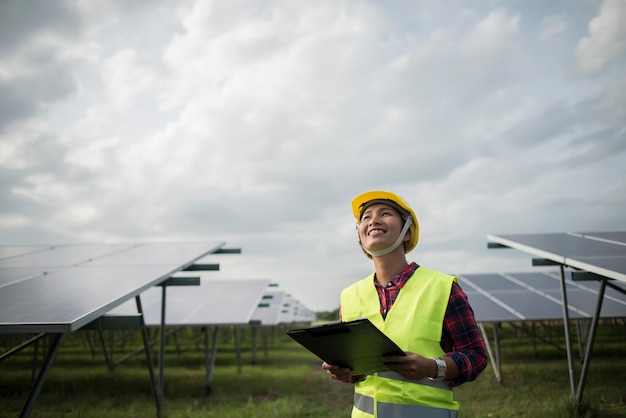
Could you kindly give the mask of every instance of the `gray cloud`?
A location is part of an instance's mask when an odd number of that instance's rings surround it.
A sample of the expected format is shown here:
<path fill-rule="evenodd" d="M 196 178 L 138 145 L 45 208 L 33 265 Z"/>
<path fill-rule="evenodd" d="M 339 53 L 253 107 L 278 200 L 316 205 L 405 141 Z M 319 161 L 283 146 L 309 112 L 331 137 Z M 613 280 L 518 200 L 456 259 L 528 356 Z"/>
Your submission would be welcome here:
<path fill-rule="evenodd" d="M 30 42 L 41 36 L 51 36 L 69 38 L 76 36 L 81 29 L 81 20 L 74 2 L 69 0 L 50 1 L 28 0 L 5 0 L 0 3 L 0 36 L 3 40 L 0 50 L 0 59 L 12 53 L 18 53 L 24 50 Z"/>

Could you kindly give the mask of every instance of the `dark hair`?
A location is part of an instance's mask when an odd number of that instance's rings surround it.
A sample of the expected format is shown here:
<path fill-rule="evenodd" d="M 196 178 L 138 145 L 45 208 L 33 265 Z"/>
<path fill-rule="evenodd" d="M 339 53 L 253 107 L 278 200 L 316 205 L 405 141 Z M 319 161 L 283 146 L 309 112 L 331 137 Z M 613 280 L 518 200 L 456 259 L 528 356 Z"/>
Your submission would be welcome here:
<path fill-rule="evenodd" d="M 389 199 L 376 199 L 365 202 L 361 207 L 359 217 L 359 222 L 361 221 L 364 211 L 369 207 L 375 204 L 383 204 L 387 205 L 396 210 L 403 220 L 404 222 L 408 218 L 409 212 L 403 208 L 394 201 Z"/>

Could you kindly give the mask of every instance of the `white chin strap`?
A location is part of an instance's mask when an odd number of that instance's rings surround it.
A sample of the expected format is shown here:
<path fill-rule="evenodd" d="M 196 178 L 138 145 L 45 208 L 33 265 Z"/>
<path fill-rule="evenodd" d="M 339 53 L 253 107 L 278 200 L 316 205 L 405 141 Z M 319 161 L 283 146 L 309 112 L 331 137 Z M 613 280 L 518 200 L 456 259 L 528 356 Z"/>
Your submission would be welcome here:
<path fill-rule="evenodd" d="M 380 250 L 369 250 L 365 249 L 361 244 L 362 249 L 372 256 L 382 256 L 390 253 L 396 249 L 402 242 L 407 232 L 412 224 L 412 218 L 410 214 L 405 222 L 404 226 L 397 239 L 390 247 Z"/>

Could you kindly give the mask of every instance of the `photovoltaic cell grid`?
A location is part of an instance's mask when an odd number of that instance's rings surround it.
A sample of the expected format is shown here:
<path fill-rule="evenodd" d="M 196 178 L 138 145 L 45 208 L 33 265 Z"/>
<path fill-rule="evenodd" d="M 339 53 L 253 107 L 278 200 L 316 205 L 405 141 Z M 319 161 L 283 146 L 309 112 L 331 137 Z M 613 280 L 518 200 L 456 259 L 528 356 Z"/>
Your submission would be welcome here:
<path fill-rule="evenodd" d="M 561 301 L 567 301 L 568 307 L 563 313 L 563 321 L 567 322 L 570 318 L 585 317 L 590 318 L 591 327 L 585 345 L 580 380 L 576 383 L 573 348 L 568 327 L 564 327 L 566 341 L 571 394 L 577 403 L 581 403 L 592 354 L 596 331 L 600 318 L 618 316 L 614 309 L 620 312 L 625 299 L 623 290 L 626 283 L 626 231 L 614 231 L 610 232 L 586 232 L 509 235 L 488 235 L 488 241 L 519 250 L 549 261 L 561 265 L 558 276 L 563 290 L 559 293 Z M 555 290 L 547 289 L 542 293 L 552 299 L 557 299 Z M 589 298 L 580 290 L 589 291 L 596 294 L 595 300 Z M 565 267 L 570 267 L 578 270 L 565 274 Z M 576 284 L 576 288 L 572 288 L 572 284 Z M 568 280 L 573 277 L 576 281 Z"/>
<path fill-rule="evenodd" d="M 266 291 L 254 312 L 251 318 L 251 321 L 258 322 L 262 325 L 279 325 L 279 315 L 282 308 L 283 300 L 285 296 L 285 291 L 273 290 L 271 291 Z"/>
<path fill-rule="evenodd" d="M 203 257 L 218 250 L 225 243 L 219 242 L 197 242 L 190 243 L 112 244 L 84 244 L 49 246 L 0 246 L 0 332 L 29 333 L 45 332 L 56 333 L 72 332 L 101 316 L 118 305 L 159 283 Z"/>
<path fill-rule="evenodd" d="M 238 280 L 208 280 L 202 279 L 199 286 L 167 287 L 166 326 L 201 326 L 224 325 L 237 325 L 248 324 L 267 290 L 270 280 L 260 279 Z M 159 326 L 161 321 L 161 288 L 150 288 L 141 294 L 145 322 L 147 326 Z M 136 312 L 134 301 L 129 301 L 111 311 L 108 315 L 121 315 L 132 314 Z"/>
<path fill-rule="evenodd" d="M 626 231 L 616 231 L 612 232 L 587 232 L 507 235 L 489 235 L 488 240 L 550 260 L 563 265 L 583 270 L 626 283 Z"/>
<path fill-rule="evenodd" d="M 477 322 L 505 322 L 528 321 L 563 320 L 563 313 L 559 274 L 558 272 L 524 272 L 520 273 L 468 274 L 459 276 L 459 281 L 474 311 Z M 568 281 L 566 285 L 570 319 L 592 319 L 598 297 L 599 284 L 595 281 L 587 282 L 576 282 Z M 626 298 L 619 292 L 610 288 L 606 291 L 601 313 L 601 318 L 626 318 Z"/>
<path fill-rule="evenodd" d="M 290 294 L 286 294 L 283 299 L 282 306 L 278 315 L 278 324 L 285 324 L 303 322 L 309 322 L 315 319 L 315 314 L 309 310 L 297 300 L 293 298 Z"/>

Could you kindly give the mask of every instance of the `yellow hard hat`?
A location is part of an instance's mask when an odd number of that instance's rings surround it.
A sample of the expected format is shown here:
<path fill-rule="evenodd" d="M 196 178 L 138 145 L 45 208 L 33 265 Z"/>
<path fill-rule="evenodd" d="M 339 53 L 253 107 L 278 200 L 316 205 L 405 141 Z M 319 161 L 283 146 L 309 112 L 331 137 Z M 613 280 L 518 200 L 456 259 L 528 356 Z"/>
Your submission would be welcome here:
<path fill-rule="evenodd" d="M 396 194 L 388 191 L 376 190 L 372 190 L 361 194 L 354 198 L 352 202 L 352 209 L 357 225 L 360 224 L 360 217 L 364 206 L 369 202 L 376 200 L 385 200 L 393 202 L 408 213 L 412 219 L 412 224 L 411 228 L 413 231 L 412 238 L 405 250 L 405 254 L 414 249 L 417 244 L 419 236 L 419 226 L 417 218 L 414 211 L 404 199 Z"/>

